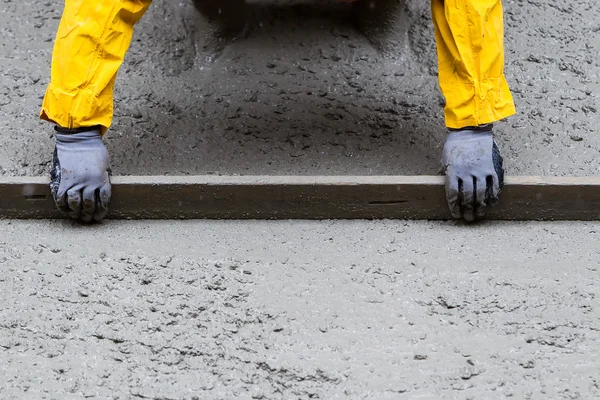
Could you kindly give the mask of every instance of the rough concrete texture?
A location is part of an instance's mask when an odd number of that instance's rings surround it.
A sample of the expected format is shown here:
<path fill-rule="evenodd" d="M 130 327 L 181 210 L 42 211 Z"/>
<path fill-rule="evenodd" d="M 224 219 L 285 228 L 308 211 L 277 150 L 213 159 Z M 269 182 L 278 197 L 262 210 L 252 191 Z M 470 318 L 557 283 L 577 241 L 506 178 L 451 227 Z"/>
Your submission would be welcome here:
<path fill-rule="evenodd" d="M 444 133 L 441 109 L 443 101 L 437 86 L 433 36 L 428 1 L 410 0 L 406 2 L 406 25 L 397 28 L 408 35 L 404 50 L 384 57 L 352 24 L 351 6 L 316 0 L 303 4 L 283 0 L 249 2 L 247 28 L 217 54 L 206 38 L 208 22 L 194 9 L 191 0 L 174 1 L 156 0 L 136 30 L 135 40 L 117 82 L 114 128 L 107 137 L 116 174 L 436 174 Z M 507 73 L 520 114 L 498 125 L 497 132 L 510 175 L 597 175 L 600 144 L 598 107 L 600 60 L 600 9 L 593 0 L 564 1 L 505 1 Z M 51 127 L 36 118 L 49 75 L 52 41 L 61 13 L 61 2 L 0 0 L 0 128 L 0 175 L 46 175 L 52 147 Z"/>
<path fill-rule="evenodd" d="M 288 399 L 292 398 L 447 399 L 513 398 L 522 399 L 587 399 L 600 397 L 600 305 L 597 298 L 600 225 L 591 223 L 458 225 L 449 223 L 363 222 L 111 222 L 85 227 L 67 222 L 1 222 L 0 231 L 0 398 Z M 398 174 L 435 173 L 444 133 L 428 5 L 422 0 L 407 1 L 405 51 L 384 56 L 351 24 L 351 7 L 318 2 L 290 7 L 282 2 L 250 3 L 247 29 L 233 41 L 215 42 L 207 24 L 187 1 L 156 0 L 139 27 L 130 53 L 118 79 L 115 126 L 107 137 L 115 174 Z M 509 174 L 595 175 L 598 170 L 600 10 L 593 1 L 506 1 L 507 73 L 521 114 L 497 126 Z M 0 0 L 0 175 L 46 175 L 52 143 L 50 126 L 35 119 L 49 74 L 52 41 L 61 12 L 61 2 Z"/>
<path fill-rule="evenodd" d="M 110 222 L 88 229 L 65 222 L 4 222 L 0 224 L 0 389 L 2 399 L 129 398 L 160 399 L 399 399 L 591 399 L 600 397 L 600 305 L 598 296 L 600 224 L 576 223 L 492 224 L 468 227 L 445 223 L 367 222 Z"/>

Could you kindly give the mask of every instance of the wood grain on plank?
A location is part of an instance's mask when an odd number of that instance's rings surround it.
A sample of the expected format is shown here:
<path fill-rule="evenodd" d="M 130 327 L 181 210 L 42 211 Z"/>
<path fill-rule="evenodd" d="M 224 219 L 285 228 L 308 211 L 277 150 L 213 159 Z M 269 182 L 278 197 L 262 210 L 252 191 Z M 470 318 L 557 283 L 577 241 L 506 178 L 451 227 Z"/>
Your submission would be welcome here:
<path fill-rule="evenodd" d="M 113 197 L 108 218 L 117 219 L 415 219 L 442 220 L 450 218 L 444 194 L 444 178 L 438 176 L 168 176 L 113 176 Z M 489 211 L 488 219 L 507 220 L 600 220 L 600 177 L 508 177 L 499 205 Z M 55 209 L 46 178 L 5 178 L 0 178 L 0 218 L 34 219 L 39 218 L 62 218 Z"/>

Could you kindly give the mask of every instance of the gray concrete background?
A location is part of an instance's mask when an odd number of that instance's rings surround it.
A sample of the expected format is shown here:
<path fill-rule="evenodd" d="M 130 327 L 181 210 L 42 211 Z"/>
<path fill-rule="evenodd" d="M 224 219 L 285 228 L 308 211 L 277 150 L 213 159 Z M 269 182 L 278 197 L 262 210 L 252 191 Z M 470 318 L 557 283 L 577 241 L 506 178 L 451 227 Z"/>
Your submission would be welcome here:
<path fill-rule="evenodd" d="M 96 227 L 84 227 L 66 222 L 4 222 L 0 222 L 0 396 L 4 399 L 40 398 L 189 399 L 591 399 L 600 397 L 600 306 L 598 297 L 600 224 L 594 223 L 493 223 L 477 226 L 458 226 L 452 223 L 386 222 L 108 222 Z"/>
<path fill-rule="evenodd" d="M 436 174 L 443 138 L 442 99 L 437 86 L 433 37 L 428 1 L 411 0 L 406 3 L 407 26 L 397 28 L 408 35 L 405 48 L 393 57 L 384 57 L 351 25 L 351 7 L 316 0 L 293 6 L 284 1 L 255 1 L 250 5 L 247 30 L 216 55 L 205 49 L 207 24 L 188 1 L 156 0 L 138 27 L 133 45 L 117 82 L 115 124 L 107 138 L 116 174 Z M 542 2 L 505 0 L 507 73 L 520 114 L 497 126 L 499 142 L 507 162 L 509 175 L 597 175 L 600 144 L 598 107 L 600 60 L 600 10 L 592 0 L 566 2 L 551 0 Z M 36 118 L 48 78 L 52 43 L 61 12 L 61 2 L 0 0 L 0 63 L 0 129 L 0 175 L 46 175 L 52 147 L 51 127 Z"/>
<path fill-rule="evenodd" d="M 600 397 L 598 273 L 600 224 L 592 223 L 485 223 L 474 225 L 404 221 L 306 222 L 111 222 L 86 227 L 68 222 L 0 221 L 0 399 L 132 399 L 336 399 L 590 399 Z M 247 33 L 214 54 L 215 42 L 206 42 L 207 26 L 187 1 L 156 0 L 137 31 L 136 39 L 118 80 L 115 126 L 107 138 L 116 174 L 249 173 L 282 174 L 391 174 L 436 173 L 443 131 L 427 1 L 407 2 L 406 51 L 385 58 L 351 27 L 349 7 L 316 4 L 292 7 L 252 5 Z M 597 175 L 600 12 L 593 1 L 547 1 L 506 1 L 507 70 L 520 114 L 497 127 L 510 174 Z M 48 78 L 52 41 L 61 10 L 60 2 L 0 0 L 0 175 L 46 175 L 52 146 L 50 126 L 35 119 Z"/>

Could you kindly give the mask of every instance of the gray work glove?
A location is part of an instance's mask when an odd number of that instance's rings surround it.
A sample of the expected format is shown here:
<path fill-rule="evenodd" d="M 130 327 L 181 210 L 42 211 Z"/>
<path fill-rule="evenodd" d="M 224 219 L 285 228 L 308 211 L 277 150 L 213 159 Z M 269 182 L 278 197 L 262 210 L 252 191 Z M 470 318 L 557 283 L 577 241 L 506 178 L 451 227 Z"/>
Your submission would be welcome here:
<path fill-rule="evenodd" d="M 101 221 L 107 213 L 111 195 L 109 156 L 108 152 L 104 145 L 99 129 L 91 128 L 87 131 L 81 130 L 70 130 L 57 127 L 55 135 L 56 143 L 52 165 L 50 186 L 55 203 L 60 211 L 69 214 L 72 219 L 80 219 L 85 222 L 96 221 Z"/>
<path fill-rule="evenodd" d="M 485 216 L 486 208 L 496 204 L 503 186 L 504 177 L 503 160 L 493 137 L 491 124 L 482 127 L 468 128 L 460 130 L 453 130 L 449 132 L 443 151 L 442 168 L 446 176 L 446 194 L 449 207 L 454 218 L 463 218 L 469 222 Z"/>

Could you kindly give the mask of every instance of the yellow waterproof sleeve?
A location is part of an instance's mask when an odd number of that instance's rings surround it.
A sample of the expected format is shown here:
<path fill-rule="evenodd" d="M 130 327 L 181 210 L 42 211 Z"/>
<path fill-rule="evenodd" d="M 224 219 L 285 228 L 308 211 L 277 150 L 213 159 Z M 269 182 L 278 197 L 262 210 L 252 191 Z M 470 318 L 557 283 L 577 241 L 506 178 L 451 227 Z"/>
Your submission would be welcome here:
<path fill-rule="evenodd" d="M 503 14 L 501 0 L 432 0 L 432 11 L 436 38 L 439 69 L 439 81 L 442 92 L 446 100 L 445 117 L 447 127 L 455 129 L 492 123 L 514 114 L 515 110 L 513 99 L 504 75 L 504 47 Z"/>
<path fill-rule="evenodd" d="M 113 115 L 113 89 L 118 70 L 130 45 L 133 33 L 133 28 L 150 5 L 151 0 L 65 0 L 65 6 L 56 37 L 52 59 L 51 80 L 45 95 L 40 117 L 66 128 L 77 128 L 100 125 L 104 134 L 110 127 Z"/>

